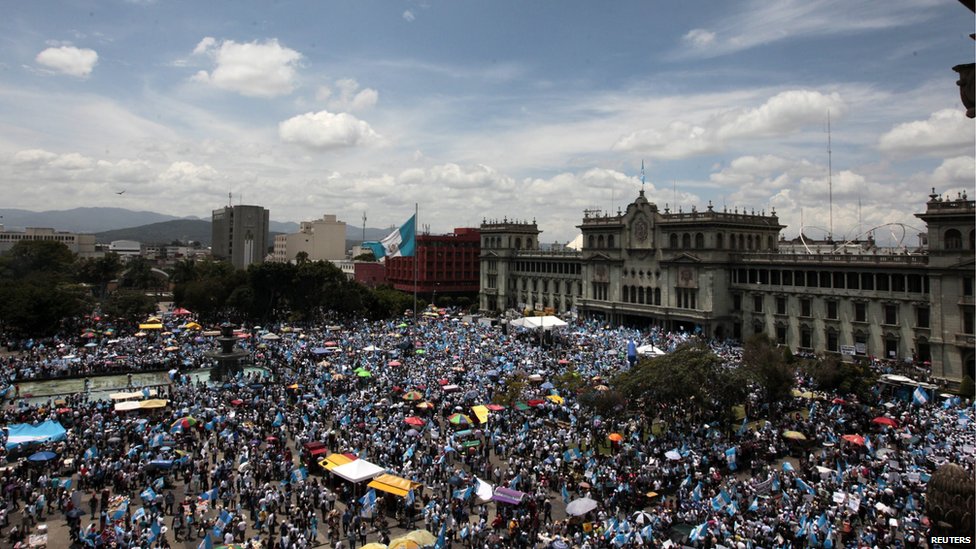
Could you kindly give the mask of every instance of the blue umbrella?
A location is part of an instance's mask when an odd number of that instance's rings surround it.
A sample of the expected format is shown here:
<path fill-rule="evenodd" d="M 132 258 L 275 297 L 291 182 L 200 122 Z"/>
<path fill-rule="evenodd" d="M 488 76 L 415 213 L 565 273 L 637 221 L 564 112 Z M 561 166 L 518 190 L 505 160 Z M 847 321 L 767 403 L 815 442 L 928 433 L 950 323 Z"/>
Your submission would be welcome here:
<path fill-rule="evenodd" d="M 554 388 L 554 385 L 550 382 L 546 381 L 548 382 L 543 383 L 540 387 L 545 390 L 552 389 Z"/>
<path fill-rule="evenodd" d="M 173 460 L 154 460 L 150 462 L 150 466 L 159 468 L 166 469 L 172 468 L 173 464 Z"/>
<path fill-rule="evenodd" d="M 325 354 L 329 352 L 327 349 L 320 347 L 315 347 L 310 351 L 314 354 L 318 355 Z"/>
<path fill-rule="evenodd" d="M 637 354 L 636 346 L 635 342 L 632 340 L 628 342 L 627 349 L 627 355 L 629 358 L 632 357 L 636 358 Z"/>
<path fill-rule="evenodd" d="M 42 451 L 35 453 L 28 457 L 28 461 L 37 462 L 45 462 L 53 459 L 57 457 L 56 453 L 48 451 Z"/>

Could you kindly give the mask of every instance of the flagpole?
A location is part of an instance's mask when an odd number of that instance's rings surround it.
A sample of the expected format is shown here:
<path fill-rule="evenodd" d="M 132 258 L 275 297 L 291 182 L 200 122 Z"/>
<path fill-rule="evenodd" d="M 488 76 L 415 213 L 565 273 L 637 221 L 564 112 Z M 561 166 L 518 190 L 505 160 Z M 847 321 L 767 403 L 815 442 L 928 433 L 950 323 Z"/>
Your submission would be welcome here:
<path fill-rule="evenodd" d="M 414 230 L 414 247 L 413 251 L 414 269 L 413 293 L 414 303 L 413 309 L 414 313 L 414 324 L 417 325 L 419 320 L 419 312 L 417 308 L 417 291 L 419 264 L 418 247 L 418 232 L 419 224 L 418 220 L 419 214 L 419 207 L 418 203 L 415 203 Z"/>

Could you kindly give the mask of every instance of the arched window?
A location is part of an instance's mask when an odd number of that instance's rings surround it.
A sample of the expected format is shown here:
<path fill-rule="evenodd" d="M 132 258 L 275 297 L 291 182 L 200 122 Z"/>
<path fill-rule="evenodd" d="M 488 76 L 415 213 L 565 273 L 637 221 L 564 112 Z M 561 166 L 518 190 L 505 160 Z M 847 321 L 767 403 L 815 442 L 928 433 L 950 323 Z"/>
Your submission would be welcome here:
<path fill-rule="evenodd" d="M 601 249 L 605 248 L 605 243 L 604 236 L 602 235 L 598 235 L 597 240 L 597 247 Z"/>
<path fill-rule="evenodd" d="M 946 250 L 957 250 L 962 249 L 962 234 L 956 229 L 950 229 L 946 231 L 944 238 L 944 245 Z"/>
<path fill-rule="evenodd" d="M 516 250 L 520 250 L 521 248 L 521 238 L 516 238 L 515 241 L 515 248 Z"/>
<path fill-rule="evenodd" d="M 697 233 L 695 236 L 695 248 L 700 249 L 704 248 L 705 246 L 703 233 Z"/>
<path fill-rule="evenodd" d="M 751 234 L 746 236 L 746 249 L 748 250 L 752 250 L 753 248 L 753 238 Z"/>
<path fill-rule="evenodd" d="M 741 251 L 746 249 L 745 244 L 745 240 L 744 235 L 740 234 L 738 236 L 738 247 Z"/>
<path fill-rule="evenodd" d="M 654 305 L 656 305 L 660 306 L 661 304 L 661 289 L 659 288 L 655 288 L 654 291 Z"/>
<path fill-rule="evenodd" d="M 767 249 L 770 250 L 774 250 L 775 248 L 775 241 L 774 237 L 771 235 L 767 237 Z"/>
<path fill-rule="evenodd" d="M 683 249 L 690 249 L 691 247 L 691 235 L 688 233 L 684 233 L 682 236 L 682 245 Z"/>
<path fill-rule="evenodd" d="M 645 291 L 644 287 L 639 287 L 637 291 L 637 302 L 641 304 L 645 304 Z"/>
<path fill-rule="evenodd" d="M 630 301 L 629 296 L 629 288 L 627 285 L 623 285 L 622 288 L 622 301 L 624 302 L 628 302 Z"/>
<path fill-rule="evenodd" d="M 614 235 L 608 235 L 607 240 L 607 244 L 608 248 L 615 248 Z"/>
<path fill-rule="evenodd" d="M 594 248 L 595 246 L 595 239 L 593 235 L 589 235 L 588 238 L 588 243 L 587 247 L 590 248 Z"/>
<path fill-rule="evenodd" d="M 670 248 L 674 249 L 678 248 L 678 236 L 676 233 L 672 233 L 669 240 Z"/>
<path fill-rule="evenodd" d="M 724 237 L 723 233 L 718 233 L 716 236 L 716 248 L 719 249 L 723 249 L 724 247 Z"/>
<path fill-rule="evenodd" d="M 971 230 L 969 234 L 969 249 L 972 250 L 976 249 L 976 230 Z"/>

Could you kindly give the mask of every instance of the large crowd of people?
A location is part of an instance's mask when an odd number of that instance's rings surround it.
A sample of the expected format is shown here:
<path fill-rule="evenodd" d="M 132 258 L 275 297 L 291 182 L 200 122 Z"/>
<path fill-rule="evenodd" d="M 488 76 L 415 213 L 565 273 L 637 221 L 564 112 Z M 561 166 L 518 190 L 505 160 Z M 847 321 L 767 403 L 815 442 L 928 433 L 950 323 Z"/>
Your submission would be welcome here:
<path fill-rule="evenodd" d="M 412 319 L 308 326 L 301 330 L 278 326 L 243 331 L 239 341 L 254 366 L 230 380 L 210 382 L 187 372 L 213 362 L 204 353 L 217 347 L 213 337 L 185 328 L 187 317 L 166 316 L 164 329 L 141 337 L 95 325 L 89 333 L 31 344 L 2 358 L 3 426 L 56 421 L 67 430 L 62 440 L 4 446 L 5 467 L 0 473 L 0 531 L 4 543 L 28 545 L 39 524 L 68 525 L 58 543 L 54 526 L 48 529 L 48 546 L 138 547 L 235 546 L 298 549 L 313 547 L 357 548 L 371 542 L 386 543 L 417 529 L 429 532 L 428 542 L 459 547 L 662 547 L 673 543 L 702 547 L 927 547 L 926 484 L 938 465 L 949 462 L 974 470 L 973 403 L 927 392 L 905 401 L 881 391 L 865 402 L 846 395 L 810 394 L 807 380 L 798 376 L 796 395 L 775 418 L 747 417 L 734 427 L 702 424 L 691 404 L 662 406 L 601 417 L 556 382 L 570 368 L 590 387 L 608 383 L 627 364 L 630 341 L 671 351 L 694 335 L 612 327 L 576 319 L 551 338 L 533 341 L 534 333 L 511 332 L 448 312 Z M 95 373 L 109 361 L 117 371 L 172 369 L 169 382 L 145 393 L 166 403 L 142 409 L 82 391 L 39 403 L 18 398 L 16 384 L 48 375 Z M 367 486 L 370 479 L 352 481 L 331 471 L 349 462 L 369 463 L 407 483 L 402 491 Z M 740 357 L 735 347 L 715 344 L 715 351 L 733 367 Z M 513 397 L 511 380 L 517 373 L 525 382 Z"/>

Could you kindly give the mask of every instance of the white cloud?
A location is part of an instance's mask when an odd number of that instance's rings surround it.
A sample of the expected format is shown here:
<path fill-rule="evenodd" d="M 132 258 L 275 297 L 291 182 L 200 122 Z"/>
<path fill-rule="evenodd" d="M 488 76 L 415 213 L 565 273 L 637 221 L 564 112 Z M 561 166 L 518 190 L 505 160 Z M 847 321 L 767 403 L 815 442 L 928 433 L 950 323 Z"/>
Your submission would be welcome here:
<path fill-rule="evenodd" d="M 416 18 L 414 14 L 411 10 L 405 10 L 402 15 L 403 19 L 407 21 L 408 22 L 413 22 Z"/>
<path fill-rule="evenodd" d="M 765 0 L 751 0 L 745 3 L 728 4 L 728 9 L 735 9 L 736 13 L 724 13 L 722 9 L 712 11 L 718 19 L 710 28 L 696 28 L 683 35 L 683 47 L 674 53 L 679 57 L 716 57 L 786 40 L 795 40 L 815 36 L 839 35 L 913 25 L 930 18 L 939 8 L 939 2 L 912 0 L 892 0 L 882 3 L 852 3 L 846 0 L 780 0 L 773 2 Z"/>
<path fill-rule="evenodd" d="M 58 157 L 56 154 L 42 149 L 31 149 L 19 151 L 14 154 L 12 159 L 14 164 L 25 165 L 32 165 L 36 166 L 45 164 Z"/>
<path fill-rule="evenodd" d="M 209 72 L 200 69 L 191 79 L 221 89 L 236 92 L 246 96 L 267 98 L 290 94 L 295 89 L 296 71 L 302 56 L 299 52 L 283 46 L 275 39 L 262 42 L 238 43 L 232 40 L 219 42 L 211 37 L 205 37 L 195 48 L 193 53 L 197 55 L 206 54 L 214 59 L 214 68 Z"/>
<path fill-rule="evenodd" d="M 186 161 L 178 161 L 172 163 L 166 170 L 159 175 L 160 180 L 169 184 L 175 184 L 188 185 L 209 183 L 215 181 L 218 177 L 218 172 L 214 168 L 207 164 L 203 165 L 199 165 Z"/>
<path fill-rule="evenodd" d="M 91 49 L 69 46 L 49 47 L 36 55 L 36 62 L 48 68 L 64 74 L 83 78 L 90 75 L 98 60 L 98 53 Z"/>
<path fill-rule="evenodd" d="M 976 174 L 976 158 L 969 156 L 961 156 L 946 159 L 935 169 L 932 175 L 928 180 L 936 189 L 955 188 L 968 189 L 972 191 L 973 186 L 974 174 Z"/>
<path fill-rule="evenodd" d="M 950 156 L 971 152 L 973 147 L 973 122 L 966 118 L 961 109 L 945 109 L 934 113 L 926 120 L 904 123 L 896 126 L 881 136 L 878 145 L 881 151 L 902 156 Z"/>
<path fill-rule="evenodd" d="M 846 106 L 838 93 L 827 94 L 810 90 L 788 90 L 777 94 L 758 107 L 733 109 L 718 113 L 698 122 L 673 121 L 663 128 L 650 128 L 636 131 L 619 138 L 614 145 L 614 149 L 626 151 L 638 151 L 655 158 L 674 159 L 719 152 L 725 149 L 730 142 L 739 142 L 743 140 L 782 137 L 825 122 L 827 109 L 842 115 Z"/>
<path fill-rule="evenodd" d="M 347 113 L 333 113 L 324 110 L 315 113 L 311 112 L 296 116 L 284 121 L 279 124 L 279 136 L 283 141 L 304 146 L 313 149 L 319 149 L 324 150 L 374 144 L 381 140 L 380 136 L 371 128 L 369 124 Z"/>
<path fill-rule="evenodd" d="M 714 42 L 716 35 L 712 32 L 702 29 L 693 29 L 687 33 L 683 38 L 686 41 L 691 43 L 694 47 L 698 48 L 706 46 Z"/>
<path fill-rule="evenodd" d="M 374 107 L 378 100 L 378 92 L 370 88 L 360 89 L 357 81 L 353 79 L 340 79 L 334 83 L 339 94 L 335 94 L 328 86 L 320 86 L 316 93 L 316 99 L 326 104 L 329 110 L 337 112 L 344 111 L 353 112 L 365 110 Z"/>

